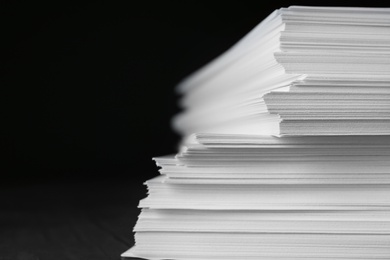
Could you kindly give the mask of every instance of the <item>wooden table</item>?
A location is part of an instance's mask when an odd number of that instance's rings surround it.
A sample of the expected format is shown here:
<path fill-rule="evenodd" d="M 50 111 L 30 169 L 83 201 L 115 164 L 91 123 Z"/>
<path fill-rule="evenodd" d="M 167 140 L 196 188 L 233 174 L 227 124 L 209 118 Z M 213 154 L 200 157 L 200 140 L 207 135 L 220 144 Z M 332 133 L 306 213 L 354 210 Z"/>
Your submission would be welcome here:
<path fill-rule="evenodd" d="M 134 244 L 132 229 L 139 213 L 137 206 L 140 199 L 146 196 L 146 190 L 140 182 L 124 181 L 97 181 L 73 183 L 54 183 L 23 185 L 9 185 L 0 189 L 0 260 L 7 260 L 50 260 L 103 259 L 120 259 L 120 254 Z"/>

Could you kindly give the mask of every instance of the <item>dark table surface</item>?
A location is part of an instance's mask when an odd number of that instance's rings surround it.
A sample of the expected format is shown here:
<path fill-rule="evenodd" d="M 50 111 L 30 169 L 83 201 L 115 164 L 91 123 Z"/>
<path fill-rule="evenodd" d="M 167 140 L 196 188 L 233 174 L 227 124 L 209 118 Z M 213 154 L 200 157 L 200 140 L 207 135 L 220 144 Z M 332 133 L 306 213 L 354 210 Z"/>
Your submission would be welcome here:
<path fill-rule="evenodd" d="M 84 181 L 79 183 L 56 183 L 11 185 L 1 188 L 0 193 L 1 212 L 0 217 L 0 260 L 15 259 L 19 260 L 86 259 L 121 259 L 119 255 L 134 244 L 132 229 L 135 224 L 139 211 L 137 207 L 139 200 L 146 196 L 146 190 L 140 182 L 124 181 Z"/>

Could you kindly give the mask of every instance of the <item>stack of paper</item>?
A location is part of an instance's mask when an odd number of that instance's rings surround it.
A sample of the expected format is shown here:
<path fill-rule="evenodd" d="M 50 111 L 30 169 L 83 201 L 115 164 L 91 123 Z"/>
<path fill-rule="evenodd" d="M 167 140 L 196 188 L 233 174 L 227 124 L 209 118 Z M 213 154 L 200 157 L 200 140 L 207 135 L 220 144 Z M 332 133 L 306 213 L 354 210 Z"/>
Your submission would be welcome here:
<path fill-rule="evenodd" d="M 198 132 L 291 135 L 335 135 L 390 134 L 390 8 L 348 8 L 302 7 L 294 6 L 277 10 L 255 28 L 244 38 L 224 54 L 182 82 L 179 89 L 185 95 L 182 101 L 185 111 L 174 120 L 174 127 L 185 135 Z"/>
<path fill-rule="evenodd" d="M 389 259 L 390 252 L 390 136 L 285 137 L 208 134 L 197 134 L 188 139 L 179 154 L 155 159 L 162 175 L 147 182 L 149 193 L 139 204 L 143 208 L 135 229 L 136 246 L 127 254 L 152 259 L 358 259 Z"/>
<path fill-rule="evenodd" d="M 184 136 L 177 155 L 154 158 L 162 175 L 146 182 L 149 195 L 139 203 L 142 210 L 134 230 L 136 245 L 121 256 L 154 259 L 181 259 L 185 260 L 218 259 L 240 260 L 245 259 L 314 260 L 390 259 L 390 9 L 313 7 L 290 7 L 276 11 L 226 53 L 185 80 L 179 87 L 184 95 L 182 102 L 186 110 L 174 120 L 174 125 Z"/>

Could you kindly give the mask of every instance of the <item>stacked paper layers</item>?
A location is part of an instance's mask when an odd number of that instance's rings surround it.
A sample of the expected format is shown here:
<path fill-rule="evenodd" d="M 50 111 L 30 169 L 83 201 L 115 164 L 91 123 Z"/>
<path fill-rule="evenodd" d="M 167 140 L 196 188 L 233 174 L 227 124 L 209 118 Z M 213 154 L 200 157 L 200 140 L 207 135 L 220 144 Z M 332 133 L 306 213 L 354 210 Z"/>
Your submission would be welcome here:
<path fill-rule="evenodd" d="M 143 208 L 135 229 L 136 246 L 126 254 L 151 259 L 390 259 L 390 136 L 287 137 L 283 138 L 264 136 L 202 134 L 191 137 L 177 156 L 156 158 L 162 175 L 147 182 L 149 194 L 139 205 Z"/>
<path fill-rule="evenodd" d="M 219 133 L 290 135 L 358 135 L 371 134 L 375 135 L 390 134 L 390 8 L 347 8 L 303 7 L 294 6 L 275 11 L 233 47 L 209 64 L 183 81 L 178 88 L 184 96 L 181 102 L 186 111 L 174 119 L 174 127 L 185 135 L 202 132 Z"/>
<path fill-rule="evenodd" d="M 240 260 L 244 259 L 315 260 L 321 259 L 346 260 L 390 259 L 390 9 L 311 7 L 290 7 L 277 10 L 227 52 L 182 82 L 178 89 L 184 94 L 182 101 L 185 111 L 174 119 L 174 125 L 184 136 L 178 155 L 155 158 L 161 175 L 147 182 L 148 196 L 139 203 L 142 210 L 135 228 L 135 246 L 122 256 L 155 259 L 209 260 L 214 259 Z"/>

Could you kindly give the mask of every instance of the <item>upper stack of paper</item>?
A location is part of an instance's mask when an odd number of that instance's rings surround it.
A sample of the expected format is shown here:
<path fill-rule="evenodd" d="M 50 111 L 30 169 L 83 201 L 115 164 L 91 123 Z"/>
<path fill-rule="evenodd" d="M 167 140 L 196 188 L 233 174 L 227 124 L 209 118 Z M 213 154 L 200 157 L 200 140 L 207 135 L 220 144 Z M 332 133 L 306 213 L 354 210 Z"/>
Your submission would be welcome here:
<path fill-rule="evenodd" d="M 175 128 L 184 135 L 195 133 L 225 133 L 248 134 L 293 135 L 377 135 L 390 134 L 390 8 L 304 7 L 292 6 L 275 11 L 228 51 L 183 81 L 178 90 L 184 95 L 181 101 L 185 111 L 175 118 L 173 123 Z"/>

